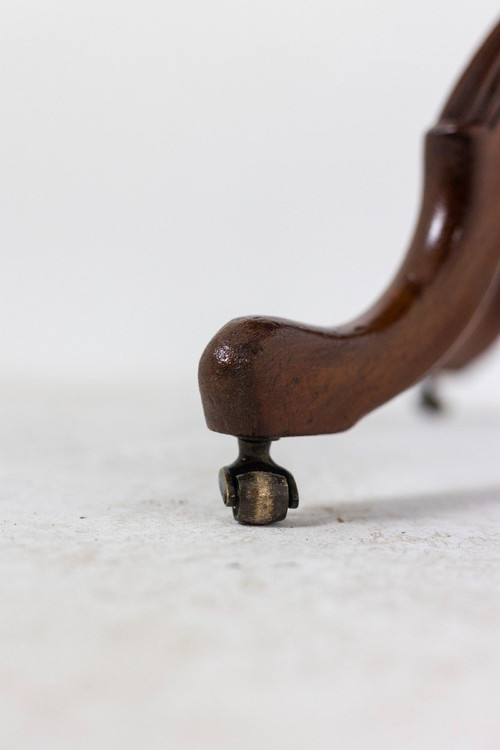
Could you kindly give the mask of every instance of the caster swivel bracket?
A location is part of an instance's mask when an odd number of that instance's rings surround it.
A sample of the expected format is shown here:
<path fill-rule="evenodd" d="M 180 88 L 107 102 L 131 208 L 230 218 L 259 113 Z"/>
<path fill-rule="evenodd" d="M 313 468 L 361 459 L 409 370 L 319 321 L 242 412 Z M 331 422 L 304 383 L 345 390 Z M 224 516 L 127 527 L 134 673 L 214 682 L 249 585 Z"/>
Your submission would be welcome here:
<path fill-rule="evenodd" d="M 239 439 L 239 457 L 234 463 L 221 469 L 219 475 L 219 482 L 224 504 L 232 508 L 234 517 L 239 523 L 251 525 L 266 525 L 280 521 L 286 517 L 288 508 L 297 508 L 299 502 L 297 486 L 293 477 L 289 472 L 275 463 L 270 456 L 270 439 Z"/>

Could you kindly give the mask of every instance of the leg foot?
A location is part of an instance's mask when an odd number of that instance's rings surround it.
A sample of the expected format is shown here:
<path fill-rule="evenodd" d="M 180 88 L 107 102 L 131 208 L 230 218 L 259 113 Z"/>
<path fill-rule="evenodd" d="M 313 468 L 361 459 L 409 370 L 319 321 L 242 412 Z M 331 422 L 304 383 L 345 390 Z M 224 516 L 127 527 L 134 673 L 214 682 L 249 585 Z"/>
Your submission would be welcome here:
<path fill-rule="evenodd" d="M 298 508 L 298 493 L 295 481 L 289 472 L 276 464 L 270 457 L 270 440 L 264 439 L 253 440 L 239 439 L 239 457 L 234 463 L 220 470 L 219 483 L 225 505 L 232 507 L 235 519 L 242 524 L 265 525 L 280 521 L 286 517 L 288 508 Z"/>
<path fill-rule="evenodd" d="M 421 385 L 419 405 L 421 409 L 426 412 L 435 414 L 442 413 L 445 409 L 443 401 L 439 394 L 437 383 L 437 379 L 434 377 L 430 377 Z"/>

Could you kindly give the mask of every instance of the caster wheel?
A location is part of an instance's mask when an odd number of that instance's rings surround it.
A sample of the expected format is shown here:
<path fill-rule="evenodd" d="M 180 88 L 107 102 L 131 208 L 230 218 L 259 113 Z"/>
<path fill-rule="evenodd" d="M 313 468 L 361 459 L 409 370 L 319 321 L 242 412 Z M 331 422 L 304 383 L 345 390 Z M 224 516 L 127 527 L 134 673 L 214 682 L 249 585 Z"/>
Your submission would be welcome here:
<path fill-rule="evenodd" d="M 270 441 L 254 441 L 239 439 L 240 454 L 236 462 L 220 470 L 219 481 L 222 496 L 226 506 L 232 507 L 234 517 L 239 523 L 253 525 L 266 525 L 286 519 L 288 508 L 298 508 L 298 492 L 294 479 L 290 473 L 273 462 L 269 455 Z"/>
<path fill-rule="evenodd" d="M 435 378 L 429 378 L 421 387 L 419 404 L 421 409 L 431 414 L 439 414 L 446 410 L 442 399 L 439 394 L 437 383 Z"/>

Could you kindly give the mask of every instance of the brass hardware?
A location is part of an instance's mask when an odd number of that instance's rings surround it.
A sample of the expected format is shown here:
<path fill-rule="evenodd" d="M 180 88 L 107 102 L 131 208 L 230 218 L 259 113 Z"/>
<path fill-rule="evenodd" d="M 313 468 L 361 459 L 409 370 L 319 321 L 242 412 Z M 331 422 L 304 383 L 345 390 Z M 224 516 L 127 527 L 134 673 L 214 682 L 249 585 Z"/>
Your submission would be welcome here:
<path fill-rule="evenodd" d="M 232 507 L 235 519 L 242 524 L 257 525 L 265 525 L 281 521 L 286 517 L 288 508 L 297 508 L 299 501 L 297 487 L 295 481 L 289 472 L 275 463 L 270 456 L 270 439 L 254 440 L 239 438 L 239 458 L 231 465 L 220 470 L 219 481 L 222 496 L 226 506 Z"/>

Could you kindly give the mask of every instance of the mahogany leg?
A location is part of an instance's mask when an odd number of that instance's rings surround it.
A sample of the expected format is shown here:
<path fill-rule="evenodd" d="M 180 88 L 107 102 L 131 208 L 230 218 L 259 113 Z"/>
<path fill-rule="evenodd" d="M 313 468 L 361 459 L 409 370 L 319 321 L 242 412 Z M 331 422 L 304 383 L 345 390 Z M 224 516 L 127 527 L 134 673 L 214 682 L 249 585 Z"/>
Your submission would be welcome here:
<path fill-rule="evenodd" d="M 299 499 L 292 476 L 269 459 L 269 441 L 284 436 L 337 433 L 351 428 L 359 419 L 434 372 L 462 367 L 490 344 L 499 331 L 500 292 L 492 295 L 492 284 L 500 272 L 500 23 L 481 47 L 453 91 L 436 126 L 427 135 L 425 147 L 425 176 L 421 212 L 409 250 L 393 281 L 375 305 L 351 323 L 335 328 L 319 328 L 277 318 L 251 317 L 235 319 L 222 328 L 207 345 L 200 362 L 199 381 L 205 415 L 209 429 L 240 437 L 240 456 L 236 462 L 220 472 L 223 497 L 241 523 L 270 524 L 285 517 L 287 507 L 295 507 Z M 425 401 L 436 406 L 435 394 L 428 390 Z"/>
<path fill-rule="evenodd" d="M 444 410 L 444 405 L 438 389 L 438 379 L 436 375 L 426 378 L 420 388 L 419 401 L 420 408 L 424 411 L 434 415 L 442 413 Z"/>
<path fill-rule="evenodd" d="M 479 315 L 474 322 L 461 342 L 459 347 L 454 348 L 450 356 L 444 362 L 441 370 L 450 371 L 457 371 L 466 367 L 489 350 L 498 339 L 500 332 L 500 275 L 494 282 L 492 291 L 486 303 L 481 310 Z"/>
<path fill-rule="evenodd" d="M 493 282 L 491 291 L 469 327 L 466 333 L 446 358 L 437 372 L 424 380 L 420 390 L 419 405 L 423 410 L 433 414 L 443 413 L 445 409 L 443 401 L 439 391 L 440 373 L 453 372 L 462 370 L 484 354 L 496 343 L 500 334 L 500 277 Z"/>

